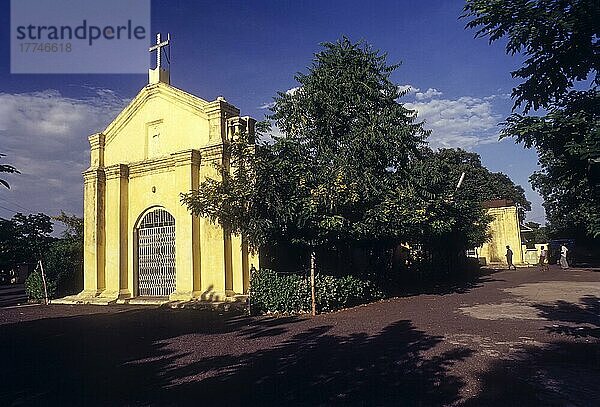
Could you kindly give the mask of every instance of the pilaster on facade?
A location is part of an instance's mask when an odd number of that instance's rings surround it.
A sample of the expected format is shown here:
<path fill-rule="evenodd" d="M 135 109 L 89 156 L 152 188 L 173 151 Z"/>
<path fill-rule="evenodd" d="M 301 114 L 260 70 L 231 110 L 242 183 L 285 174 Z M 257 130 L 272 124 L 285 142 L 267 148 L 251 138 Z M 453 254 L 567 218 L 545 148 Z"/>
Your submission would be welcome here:
<path fill-rule="evenodd" d="M 103 133 L 102 133 L 96 133 L 89 136 L 88 138 L 90 145 L 90 168 L 102 168 L 104 165 L 105 136 Z"/>
<path fill-rule="evenodd" d="M 177 244 L 176 255 L 176 289 L 170 296 L 170 300 L 189 300 L 200 295 L 200 262 L 199 255 L 201 250 L 199 236 L 199 219 L 188 211 L 187 207 L 181 204 L 176 207 L 175 216 L 177 223 L 175 230 Z M 185 192 L 198 189 L 199 180 L 199 169 L 201 158 L 200 151 L 193 149 L 172 153 L 170 157 L 175 173 L 175 190 Z"/>
<path fill-rule="evenodd" d="M 106 216 L 105 224 L 106 232 L 106 246 L 105 275 L 106 289 L 101 295 L 111 299 L 126 298 L 131 297 L 131 290 L 128 283 L 128 244 L 129 236 L 127 227 L 128 223 L 128 185 L 129 167 L 124 164 L 115 164 L 105 168 L 106 178 L 106 206 L 105 210 Z"/>
<path fill-rule="evenodd" d="M 105 231 L 104 226 L 105 214 L 104 212 L 106 179 L 104 170 L 100 168 L 86 170 L 83 174 L 84 182 L 84 264 L 86 269 L 84 272 L 84 293 L 88 296 L 95 296 L 101 293 L 105 288 L 105 277 L 104 273 L 105 255 Z"/>

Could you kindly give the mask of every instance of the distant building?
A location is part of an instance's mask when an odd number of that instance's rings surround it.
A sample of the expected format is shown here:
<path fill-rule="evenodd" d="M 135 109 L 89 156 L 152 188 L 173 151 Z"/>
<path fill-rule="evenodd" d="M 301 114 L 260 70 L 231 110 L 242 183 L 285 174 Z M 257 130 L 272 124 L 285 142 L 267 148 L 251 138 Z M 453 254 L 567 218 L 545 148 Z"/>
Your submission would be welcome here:
<path fill-rule="evenodd" d="M 469 252 L 469 256 L 478 257 L 481 263 L 489 264 L 498 263 L 506 263 L 506 246 L 509 245 L 513 253 L 513 264 L 524 264 L 524 259 L 522 249 L 521 230 L 517 207 L 510 199 L 484 201 L 483 205 L 494 219 L 489 225 L 490 240 L 479 247 Z"/>

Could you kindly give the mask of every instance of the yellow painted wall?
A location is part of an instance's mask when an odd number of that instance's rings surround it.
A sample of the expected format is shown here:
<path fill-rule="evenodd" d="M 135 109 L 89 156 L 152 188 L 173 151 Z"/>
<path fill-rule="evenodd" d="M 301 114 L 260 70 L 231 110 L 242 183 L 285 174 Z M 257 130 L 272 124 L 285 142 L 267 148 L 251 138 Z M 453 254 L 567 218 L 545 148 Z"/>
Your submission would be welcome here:
<path fill-rule="evenodd" d="M 169 297 L 173 300 L 187 300 L 198 297 L 210 300 L 223 300 L 226 296 L 247 293 L 250 260 L 258 267 L 257 259 L 250 259 L 239 238 L 226 236 L 220 227 L 190 214 L 186 207 L 180 203 L 180 193 L 196 189 L 203 179 L 219 176 L 212 163 L 221 159 L 221 143 L 227 135 L 226 123 L 240 112 L 221 98 L 208 102 L 163 83 L 146 86 L 103 132 L 90 136 L 91 155 L 89 169 L 85 172 L 84 205 L 84 290 L 79 296 L 83 298 L 102 297 L 109 301 L 137 296 L 137 241 L 136 230 L 143 215 L 155 208 L 165 208 L 175 219 L 176 291 Z M 157 133 L 160 143 L 156 144 L 153 138 Z"/>
<path fill-rule="evenodd" d="M 162 91 L 161 87 L 168 86 L 160 84 L 147 90 L 148 95 L 140 102 L 135 99 L 130 108 L 136 108 L 129 117 L 123 117 L 118 124 L 109 127 L 106 134 L 105 166 L 120 163 L 138 162 L 150 158 L 155 158 L 167 156 L 171 153 L 188 149 L 196 149 L 209 144 L 209 122 L 207 118 L 207 114 L 198 108 L 194 108 L 187 103 L 179 100 L 169 93 Z M 158 143 L 160 147 L 158 152 L 153 151 L 152 129 L 159 126 L 160 132 Z M 213 143 L 218 143 L 220 139 L 214 139 Z"/>
<path fill-rule="evenodd" d="M 538 265 L 542 247 L 548 250 L 548 246 L 547 242 L 542 244 L 535 244 L 533 248 L 529 248 L 528 249 L 526 245 L 522 245 L 522 248 L 524 256 L 524 262 L 528 264 L 534 265 Z M 546 261 L 547 264 L 547 258 Z"/>
<path fill-rule="evenodd" d="M 505 206 L 507 207 L 493 208 L 488 209 L 488 213 L 493 216 L 494 220 L 490 223 L 489 228 L 491 239 L 480 248 L 478 248 L 479 257 L 486 257 L 486 263 L 502 263 L 506 264 L 506 247 L 508 244 L 513 252 L 513 264 L 523 264 L 523 256 L 521 246 L 520 228 L 519 224 L 517 208 L 514 206 Z"/>

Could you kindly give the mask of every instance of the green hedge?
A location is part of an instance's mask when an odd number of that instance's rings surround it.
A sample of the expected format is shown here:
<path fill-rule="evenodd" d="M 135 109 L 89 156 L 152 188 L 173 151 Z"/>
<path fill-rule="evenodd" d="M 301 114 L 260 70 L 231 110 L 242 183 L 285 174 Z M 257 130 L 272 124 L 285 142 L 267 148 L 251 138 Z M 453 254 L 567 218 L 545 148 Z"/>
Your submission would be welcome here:
<path fill-rule="evenodd" d="M 253 273 L 251 277 L 250 288 L 250 305 L 253 313 L 270 312 L 293 312 L 306 311 L 310 309 L 310 287 L 309 283 L 305 277 L 293 274 L 285 275 L 279 275 L 274 271 L 266 269 L 262 269 Z"/>
<path fill-rule="evenodd" d="M 273 271 L 267 269 L 254 272 L 251 278 L 251 290 L 250 297 L 252 313 L 279 312 L 295 313 L 303 311 L 308 312 L 311 308 L 311 300 L 310 283 L 307 276 L 294 274 L 280 275 Z M 317 308 L 318 312 L 328 312 L 373 301 L 382 298 L 383 294 L 372 282 L 360 279 L 353 276 L 336 277 L 324 275 L 317 275 L 315 284 Z"/>
<path fill-rule="evenodd" d="M 336 277 L 324 275 L 317 275 L 315 284 L 317 308 L 320 311 L 332 311 L 374 301 L 384 297 L 383 293 L 370 281 L 360 279 L 351 275 L 340 277 Z"/>

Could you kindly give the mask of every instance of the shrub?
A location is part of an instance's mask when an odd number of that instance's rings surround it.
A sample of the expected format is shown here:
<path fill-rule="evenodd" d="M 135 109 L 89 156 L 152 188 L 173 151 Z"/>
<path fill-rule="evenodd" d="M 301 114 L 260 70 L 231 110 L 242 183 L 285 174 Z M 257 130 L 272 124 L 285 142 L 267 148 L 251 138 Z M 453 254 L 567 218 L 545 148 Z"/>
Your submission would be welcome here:
<path fill-rule="evenodd" d="M 280 275 L 271 270 L 265 269 L 254 272 L 251 278 L 251 292 L 250 297 L 252 313 L 269 312 L 295 312 L 306 311 L 310 309 L 310 287 L 309 283 L 305 277 L 296 274 Z"/>
<path fill-rule="evenodd" d="M 307 276 L 294 274 L 280 275 L 271 270 L 259 270 L 252 275 L 250 300 L 252 313 L 271 312 L 284 312 L 293 313 L 305 311 L 309 311 L 311 307 L 311 300 L 310 283 Z M 315 285 L 317 309 L 321 312 L 327 312 L 368 302 L 382 298 L 383 294 L 372 282 L 351 276 L 336 277 L 325 275 L 317 275 Z"/>
<path fill-rule="evenodd" d="M 28 296 L 30 300 L 44 300 L 44 290 L 43 283 L 40 271 L 35 271 L 26 278 L 25 285 L 25 289 Z M 48 294 L 48 298 L 52 298 L 55 294 L 56 290 L 56 284 L 54 281 L 46 279 L 46 283 Z"/>
<path fill-rule="evenodd" d="M 370 281 L 360 279 L 351 275 L 340 277 L 336 277 L 324 275 L 317 275 L 315 284 L 317 308 L 318 310 L 327 312 L 349 307 L 369 302 L 383 298 L 383 293 Z"/>

